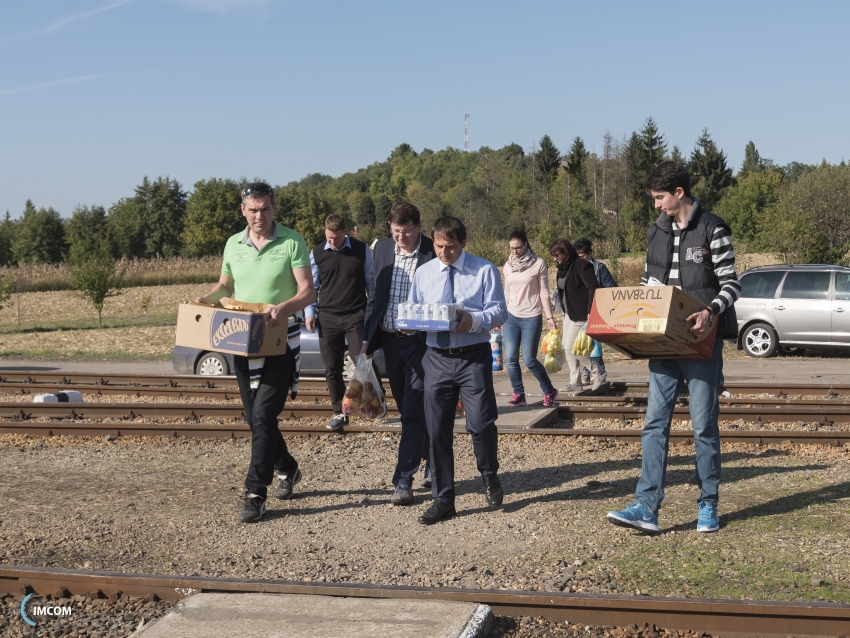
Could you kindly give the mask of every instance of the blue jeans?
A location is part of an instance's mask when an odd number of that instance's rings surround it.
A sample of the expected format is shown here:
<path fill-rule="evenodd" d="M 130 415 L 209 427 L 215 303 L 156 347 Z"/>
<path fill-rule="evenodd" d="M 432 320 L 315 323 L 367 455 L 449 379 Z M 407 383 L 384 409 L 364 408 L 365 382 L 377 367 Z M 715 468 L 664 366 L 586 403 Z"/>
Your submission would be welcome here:
<path fill-rule="evenodd" d="M 722 340 L 717 338 L 712 360 L 649 360 L 650 377 L 647 414 L 642 434 L 642 470 L 636 491 L 636 499 L 656 515 L 664 496 L 671 422 L 677 397 L 686 380 L 688 384 L 690 413 L 693 427 L 696 456 L 696 481 L 701 493 L 700 501 L 717 505 L 721 470 L 720 436 L 718 423 L 719 411 L 718 391 L 722 366 Z"/>
<path fill-rule="evenodd" d="M 544 367 L 536 358 L 542 330 L 542 315 L 530 318 L 518 318 L 508 312 L 508 319 L 502 328 L 506 362 L 508 373 L 514 393 L 524 394 L 524 388 L 519 360 L 519 351 L 521 346 L 525 366 L 535 376 L 544 394 L 554 393 L 554 388 Z"/>

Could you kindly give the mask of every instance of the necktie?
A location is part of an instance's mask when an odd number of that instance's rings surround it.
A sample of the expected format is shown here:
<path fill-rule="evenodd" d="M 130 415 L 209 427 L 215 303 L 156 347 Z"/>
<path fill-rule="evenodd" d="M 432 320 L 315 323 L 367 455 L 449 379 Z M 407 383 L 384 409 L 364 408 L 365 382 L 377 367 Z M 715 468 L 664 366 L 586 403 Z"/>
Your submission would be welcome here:
<path fill-rule="evenodd" d="M 452 303 L 455 301 L 454 296 L 454 276 L 456 269 L 452 266 L 448 266 L 447 271 L 447 275 L 442 296 L 440 303 Z M 448 348 L 450 344 L 450 333 L 447 331 L 441 331 L 437 333 L 437 343 L 440 348 Z"/>

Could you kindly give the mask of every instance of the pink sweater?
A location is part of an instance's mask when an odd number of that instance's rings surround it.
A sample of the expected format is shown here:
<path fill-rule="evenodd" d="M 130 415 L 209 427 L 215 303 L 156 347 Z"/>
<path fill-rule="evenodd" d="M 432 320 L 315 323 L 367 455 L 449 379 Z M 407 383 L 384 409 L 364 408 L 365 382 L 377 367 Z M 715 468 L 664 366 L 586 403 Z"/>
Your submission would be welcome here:
<path fill-rule="evenodd" d="M 538 316 L 542 313 L 547 319 L 552 317 L 548 283 L 548 271 L 545 261 L 538 257 L 537 262 L 523 272 L 513 273 L 508 262 L 504 267 L 505 291 L 508 312 L 517 318 L 529 318 Z"/>

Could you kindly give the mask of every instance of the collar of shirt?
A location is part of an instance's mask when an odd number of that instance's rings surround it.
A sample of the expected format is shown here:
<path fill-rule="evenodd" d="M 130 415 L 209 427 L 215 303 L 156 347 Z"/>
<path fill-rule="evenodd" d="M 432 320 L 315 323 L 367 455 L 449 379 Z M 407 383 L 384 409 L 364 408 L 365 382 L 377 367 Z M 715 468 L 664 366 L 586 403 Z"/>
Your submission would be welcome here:
<path fill-rule="evenodd" d="M 420 239 L 418 244 L 416 248 L 412 251 L 410 253 L 406 253 L 402 252 L 397 244 L 395 246 L 395 255 L 403 257 L 411 257 L 417 255 L 420 249 L 421 245 L 421 234 Z"/>
<path fill-rule="evenodd" d="M 441 262 L 440 269 L 442 271 L 446 271 L 450 266 L 455 268 L 459 272 L 463 272 L 466 254 L 465 249 L 461 254 L 457 261 L 450 265 L 443 262 Z"/>
<path fill-rule="evenodd" d="M 256 249 L 260 250 L 254 243 L 252 239 L 250 238 L 249 227 L 246 227 L 245 233 L 240 241 L 240 243 L 252 246 Z M 263 246 L 267 245 L 278 239 L 278 227 L 277 223 L 274 223 L 273 232 L 271 236 L 268 240 Z"/>
<path fill-rule="evenodd" d="M 351 244 L 349 240 L 349 236 L 347 234 L 345 241 L 342 247 L 337 249 L 338 248 L 333 248 L 329 242 L 326 242 L 324 250 L 333 250 L 340 251 L 345 248 L 351 248 Z"/>

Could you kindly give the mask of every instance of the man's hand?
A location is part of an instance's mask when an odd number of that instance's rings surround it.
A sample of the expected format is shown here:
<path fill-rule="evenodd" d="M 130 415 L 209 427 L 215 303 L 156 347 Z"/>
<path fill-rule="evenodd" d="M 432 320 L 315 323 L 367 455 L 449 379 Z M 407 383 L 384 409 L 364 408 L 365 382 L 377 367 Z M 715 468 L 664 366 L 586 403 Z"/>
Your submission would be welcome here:
<path fill-rule="evenodd" d="M 310 333 L 311 331 L 311 333 L 315 331 L 315 326 L 316 322 L 315 317 L 306 317 L 305 322 L 305 326 Z"/>
<path fill-rule="evenodd" d="M 463 310 L 459 310 L 458 313 L 461 317 L 460 321 L 456 327 L 450 331 L 460 333 L 465 332 L 469 332 L 472 327 L 473 323 L 471 314 Z"/>
<path fill-rule="evenodd" d="M 710 317 L 710 313 L 708 308 L 687 317 L 685 321 L 694 321 L 694 325 L 689 329 L 695 334 L 702 334 L 709 325 Z"/>
<path fill-rule="evenodd" d="M 360 353 L 360 357 L 364 357 L 368 359 L 372 359 L 372 356 L 367 354 L 368 343 L 363 343 L 361 349 Z"/>
<path fill-rule="evenodd" d="M 281 319 L 286 319 L 286 317 L 282 315 L 283 304 L 275 306 L 269 306 L 267 309 L 268 314 L 268 318 L 266 322 L 268 326 L 273 327 L 278 325 L 281 323 Z"/>

